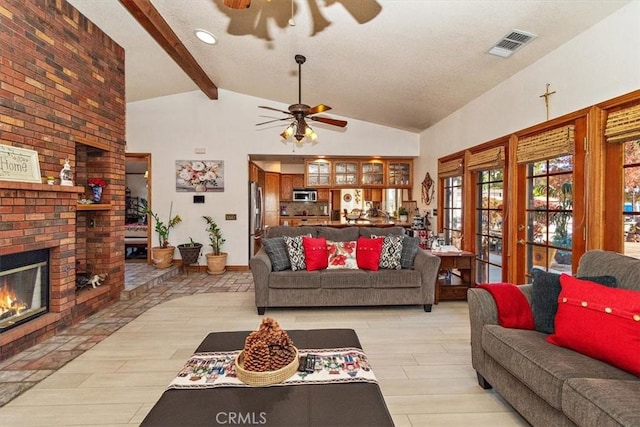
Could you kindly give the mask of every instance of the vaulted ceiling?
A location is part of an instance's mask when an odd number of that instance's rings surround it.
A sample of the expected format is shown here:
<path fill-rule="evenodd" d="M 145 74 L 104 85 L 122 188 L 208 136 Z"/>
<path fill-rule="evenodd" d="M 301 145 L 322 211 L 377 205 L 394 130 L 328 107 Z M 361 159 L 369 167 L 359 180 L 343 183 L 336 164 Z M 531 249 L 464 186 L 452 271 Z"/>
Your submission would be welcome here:
<path fill-rule="evenodd" d="M 201 80 L 212 82 L 214 87 L 270 100 L 278 108 L 298 102 L 297 53 L 307 57 L 302 74 L 302 102 L 311 105 L 323 103 L 334 107 L 329 116 L 347 119 L 352 118 L 414 132 L 422 131 L 587 29 L 626 4 L 629 0 L 543 1 L 485 0 L 252 0 L 248 9 L 231 9 L 218 0 L 67 0 L 122 46 L 126 53 L 126 90 L 128 102 L 201 89 L 165 51 L 122 4 L 141 4 L 143 13 L 166 25 L 175 34 L 165 42 L 194 59 L 202 71 Z M 514 29 L 536 34 L 537 38 L 517 50 L 508 59 L 490 55 L 486 51 Z M 194 35 L 194 29 L 204 29 L 217 36 L 218 44 L 211 46 L 200 42 Z M 247 119 L 258 123 L 281 114 L 255 109 L 247 112 Z M 215 99 L 215 88 L 207 96 Z"/>

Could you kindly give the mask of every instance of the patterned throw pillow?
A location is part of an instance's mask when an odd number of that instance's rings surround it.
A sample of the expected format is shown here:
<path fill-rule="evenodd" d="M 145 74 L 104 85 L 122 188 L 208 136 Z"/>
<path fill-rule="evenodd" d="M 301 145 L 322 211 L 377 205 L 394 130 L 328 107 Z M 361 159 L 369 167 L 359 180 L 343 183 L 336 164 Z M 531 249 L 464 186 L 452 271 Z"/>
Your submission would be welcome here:
<path fill-rule="evenodd" d="M 358 269 L 358 266 L 356 256 L 356 251 L 357 241 L 336 242 L 327 240 L 328 256 L 328 265 L 327 269 Z"/>
<path fill-rule="evenodd" d="M 402 247 L 403 236 L 393 235 L 385 235 L 379 265 L 383 269 L 402 269 L 401 261 Z M 383 236 L 372 236 L 372 238 L 379 237 Z"/>
<path fill-rule="evenodd" d="M 402 245 L 402 249 L 400 262 L 403 269 L 414 269 L 414 260 L 417 254 L 419 247 L 420 239 L 417 237 L 403 236 Z"/>
<path fill-rule="evenodd" d="M 277 237 L 273 238 L 266 238 L 262 240 L 262 244 L 270 260 L 273 271 L 281 271 L 291 269 L 291 264 L 290 262 L 286 244 L 283 237 Z"/>
<path fill-rule="evenodd" d="M 303 243 L 303 236 L 290 237 L 288 236 L 282 236 L 286 244 L 290 263 L 292 271 L 302 270 L 306 270 L 306 266 L 304 250 Z"/>

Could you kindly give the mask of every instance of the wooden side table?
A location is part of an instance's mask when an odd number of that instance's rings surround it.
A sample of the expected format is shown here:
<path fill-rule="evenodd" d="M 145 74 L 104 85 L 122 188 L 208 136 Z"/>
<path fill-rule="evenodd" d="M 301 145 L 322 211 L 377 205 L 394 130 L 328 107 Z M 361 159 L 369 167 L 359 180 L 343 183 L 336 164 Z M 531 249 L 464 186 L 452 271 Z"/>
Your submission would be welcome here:
<path fill-rule="evenodd" d="M 435 296 L 434 303 L 438 304 L 440 300 L 466 300 L 467 289 L 476 285 L 475 280 L 475 254 L 467 251 L 453 252 L 435 251 L 427 250 L 432 254 L 437 256 L 441 259 L 440 272 L 446 272 L 446 277 L 441 279 L 439 273 L 435 286 Z M 454 269 L 459 271 L 459 275 L 452 273 Z"/>

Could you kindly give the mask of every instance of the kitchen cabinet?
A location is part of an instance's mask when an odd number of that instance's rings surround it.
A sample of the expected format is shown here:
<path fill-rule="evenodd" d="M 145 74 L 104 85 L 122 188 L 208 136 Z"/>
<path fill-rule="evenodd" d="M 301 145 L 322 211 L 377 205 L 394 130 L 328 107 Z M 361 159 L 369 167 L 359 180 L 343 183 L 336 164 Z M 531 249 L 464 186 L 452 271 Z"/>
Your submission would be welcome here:
<path fill-rule="evenodd" d="M 318 200 L 318 202 L 328 202 L 330 197 L 330 189 L 326 188 L 319 188 L 317 192 Z"/>
<path fill-rule="evenodd" d="M 304 188 L 304 174 L 280 174 L 280 201 L 292 201 L 292 193 L 294 188 Z"/>
<path fill-rule="evenodd" d="M 255 163 L 251 162 L 249 164 L 249 181 L 259 182 L 258 181 L 259 177 L 258 174 L 259 168 Z"/>
<path fill-rule="evenodd" d="M 382 160 L 372 160 L 368 161 L 360 161 L 360 167 L 361 185 L 366 186 L 383 186 L 386 184 L 385 179 L 385 162 Z"/>
<path fill-rule="evenodd" d="M 359 164 L 357 160 L 333 160 L 333 177 L 332 182 L 334 187 L 343 187 L 352 188 L 358 185 L 358 174 Z"/>
<path fill-rule="evenodd" d="M 367 201 L 376 202 L 382 202 L 382 189 L 380 188 L 367 188 L 363 189 L 363 200 Z"/>
<path fill-rule="evenodd" d="M 280 205 L 279 207 L 280 184 L 280 174 L 271 172 L 265 172 L 264 177 L 265 181 L 264 190 L 264 212 L 265 224 L 271 227 L 279 225 L 279 213 Z"/>
<path fill-rule="evenodd" d="M 387 160 L 387 186 L 395 188 L 412 188 L 412 160 Z"/>
<path fill-rule="evenodd" d="M 305 160 L 305 186 L 309 188 L 315 188 L 324 187 L 328 188 L 331 187 L 331 162 L 323 159 L 316 160 Z"/>

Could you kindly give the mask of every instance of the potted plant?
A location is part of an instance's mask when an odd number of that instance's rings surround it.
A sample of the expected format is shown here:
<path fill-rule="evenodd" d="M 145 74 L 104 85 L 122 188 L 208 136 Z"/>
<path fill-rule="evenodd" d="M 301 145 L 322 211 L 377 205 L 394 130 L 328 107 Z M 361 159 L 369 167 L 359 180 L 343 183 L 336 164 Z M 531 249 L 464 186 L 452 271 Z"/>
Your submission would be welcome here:
<path fill-rule="evenodd" d="M 207 223 L 207 227 L 206 231 L 209 233 L 210 245 L 212 249 L 212 252 L 206 254 L 207 262 L 207 273 L 214 275 L 221 274 L 225 272 L 227 253 L 221 251 L 221 248 L 225 241 L 223 237 L 220 229 L 215 221 L 209 216 L 203 216 L 203 218 Z"/>
<path fill-rule="evenodd" d="M 155 230 L 158 235 L 159 241 L 159 247 L 152 247 L 152 259 L 153 263 L 156 268 L 167 268 L 172 264 L 175 247 L 171 246 L 170 247 L 169 238 L 170 229 L 182 221 L 181 217 L 178 215 L 172 216 L 172 207 L 173 203 L 171 203 L 169 218 L 167 224 L 160 220 L 158 214 L 153 212 L 148 207 L 144 212 L 152 216 L 156 223 L 155 226 Z"/>
<path fill-rule="evenodd" d="M 191 237 L 189 243 L 179 244 L 177 247 L 181 255 L 183 270 L 186 265 L 187 266 L 197 263 L 200 253 L 203 244 L 194 241 Z"/>
<path fill-rule="evenodd" d="M 401 206 L 398 209 L 398 214 L 400 222 L 406 223 L 408 220 L 408 211 L 405 207 Z"/>

